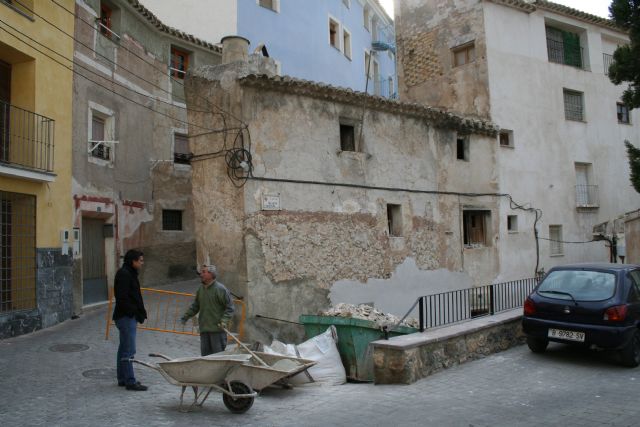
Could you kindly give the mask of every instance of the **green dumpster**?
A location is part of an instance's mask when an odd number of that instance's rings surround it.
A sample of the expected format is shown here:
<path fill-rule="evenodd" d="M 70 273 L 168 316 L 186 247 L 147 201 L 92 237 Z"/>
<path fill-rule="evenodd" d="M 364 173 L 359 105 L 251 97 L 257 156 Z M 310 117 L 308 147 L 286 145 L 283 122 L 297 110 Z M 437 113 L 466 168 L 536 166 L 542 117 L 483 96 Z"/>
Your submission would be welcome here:
<path fill-rule="evenodd" d="M 307 339 L 324 333 L 329 326 L 334 325 L 337 331 L 338 339 L 337 345 L 348 379 L 359 381 L 373 381 L 373 356 L 370 342 L 384 338 L 384 332 L 372 321 L 353 318 L 329 316 L 301 315 L 299 319 L 304 326 Z M 388 333 L 389 337 L 419 332 L 415 328 L 399 326 L 393 331 Z"/>

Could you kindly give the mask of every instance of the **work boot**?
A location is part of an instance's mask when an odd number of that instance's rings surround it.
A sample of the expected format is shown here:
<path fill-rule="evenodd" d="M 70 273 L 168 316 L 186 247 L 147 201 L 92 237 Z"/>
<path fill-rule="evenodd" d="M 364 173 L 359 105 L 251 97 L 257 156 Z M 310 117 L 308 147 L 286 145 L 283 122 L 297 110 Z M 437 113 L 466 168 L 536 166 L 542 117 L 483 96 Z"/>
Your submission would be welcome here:
<path fill-rule="evenodd" d="M 137 391 L 145 391 L 149 388 L 148 387 L 143 385 L 139 382 L 135 382 L 137 383 L 125 385 L 126 390 Z"/>

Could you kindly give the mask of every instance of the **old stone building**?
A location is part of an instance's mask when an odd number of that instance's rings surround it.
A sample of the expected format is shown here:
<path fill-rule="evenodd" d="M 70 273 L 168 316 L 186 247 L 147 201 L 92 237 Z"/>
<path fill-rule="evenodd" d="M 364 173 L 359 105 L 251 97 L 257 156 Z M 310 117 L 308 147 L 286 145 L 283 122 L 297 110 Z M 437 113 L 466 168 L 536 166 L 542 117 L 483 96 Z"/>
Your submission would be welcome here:
<path fill-rule="evenodd" d="M 499 273 L 498 211 L 501 197 L 496 186 L 496 128 L 491 123 L 408 103 L 402 103 L 303 80 L 276 76 L 273 60 L 254 55 L 247 57 L 245 47 L 237 57 L 223 58 L 224 65 L 195 68 L 185 81 L 190 122 L 201 125 L 205 122 L 219 131 L 191 136 L 195 222 L 199 263 L 209 260 L 219 266 L 221 280 L 236 293 L 247 297 L 250 337 L 263 337 L 268 333 L 278 335 L 281 323 L 266 323 L 255 314 L 293 321 L 301 314 L 314 312 L 336 302 L 371 303 L 383 310 L 401 315 L 419 295 L 491 282 Z M 212 102 L 223 112 L 212 121 L 199 110 Z M 224 41 L 229 44 L 244 42 L 235 37 Z"/>
<path fill-rule="evenodd" d="M 514 212 L 508 203 L 500 202 L 497 221 L 498 227 L 500 275 L 497 280 L 509 280 L 533 275 L 532 262 L 547 270 L 555 265 L 581 261 L 609 261 L 611 254 L 607 241 L 594 241 L 594 226 L 639 208 L 640 199 L 629 183 L 629 168 L 623 141 L 640 142 L 640 115 L 620 102 L 624 86 L 613 86 L 607 75 L 615 47 L 628 42 L 628 34 L 611 21 L 547 1 L 497 0 L 429 1 L 396 1 L 396 25 L 400 99 L 437 107 L 491 121 L 501 128 L 494 142 L 496 174 L 494 178 L 501 191 L 526 205 L 540 210 L 541 217 Z"/>
<path fill-rule="evenodd" d="M 127 249 L 138 248 L 144 251 L 146 263 L 143 275 L 143 286 L 154 286 L 168 280 L 194 277 L 195 247 L 191 190 L 191 172 L 187 134 L 208 129 L 191 128 L 187 120 L 183 83 L 186 71 L 191 67 L 220 62 L 220 52 L 218 47 L 165 25 L 136 0 L 78 0 L 76 4 L 73 127 L 73 183 L 74 231 L 80 242 L 74 249 L 76 260 L 74 295 L 75 311 L 79 312 L 83 305 L 104 301 L 115 274 Z"/>

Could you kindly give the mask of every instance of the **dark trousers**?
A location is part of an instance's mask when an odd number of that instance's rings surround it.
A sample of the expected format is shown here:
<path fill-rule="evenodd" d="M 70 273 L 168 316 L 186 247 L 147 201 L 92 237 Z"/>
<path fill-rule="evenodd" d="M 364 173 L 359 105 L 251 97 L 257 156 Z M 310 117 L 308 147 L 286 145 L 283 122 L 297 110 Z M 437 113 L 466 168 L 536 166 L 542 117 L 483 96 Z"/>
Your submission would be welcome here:
<path fill-rule="evenodd" d="M 201 355 L 204 356 L 224 351 L 226 347 L 227 343 L 227 334 L 224 332 L 200 332 L 201 351 Z"/>
<path fill-rule="evenodd" d="M 119 345 L 117 353 L 117 375 L 118 383 L 123 383 L 129 385 L 136 383 L 132 363 L 126 359 L 133 358 L 136 352 L 136 340 L 137 322 L 135 318 L 125 316 L 115 320 L 115 323 L 119 331 Z"/>

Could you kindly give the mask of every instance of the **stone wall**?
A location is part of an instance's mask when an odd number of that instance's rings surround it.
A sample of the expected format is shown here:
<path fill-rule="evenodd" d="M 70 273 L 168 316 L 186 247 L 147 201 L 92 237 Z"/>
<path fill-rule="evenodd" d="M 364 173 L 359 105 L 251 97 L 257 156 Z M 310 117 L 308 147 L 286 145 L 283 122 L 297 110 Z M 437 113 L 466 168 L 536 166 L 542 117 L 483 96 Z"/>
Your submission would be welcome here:
<path fill-rule="evenodd" d="M 411 335 L 394 338 L 387 341 L 377 341 L 373 343 L 373 359 L 375 384 L 409 384 L 441 370 L 504 350 L 524 342 L 524 335 L 521 328 L 521 308 L 497 315 Z"/>

